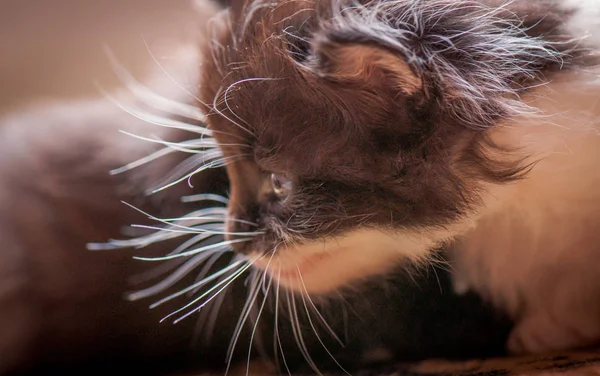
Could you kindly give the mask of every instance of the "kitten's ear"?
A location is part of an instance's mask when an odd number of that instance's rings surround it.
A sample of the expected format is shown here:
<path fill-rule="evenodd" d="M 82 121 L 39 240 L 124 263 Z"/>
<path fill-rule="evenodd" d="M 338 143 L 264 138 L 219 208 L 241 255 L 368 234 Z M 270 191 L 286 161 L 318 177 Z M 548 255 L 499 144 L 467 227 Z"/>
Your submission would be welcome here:
<path fill-rule="evenodd" d="M 318 70 L 321 75 L 333 80 L 343 82 L 358 82 L 377 87 L 390 87 L 399 90 L 406 95 L 410 95 L 424 92 L 423 81 L 401 57 L 386 49 L 369 44 L 323 42 L 315 43 L 313 53 L 318 65 Z"/>

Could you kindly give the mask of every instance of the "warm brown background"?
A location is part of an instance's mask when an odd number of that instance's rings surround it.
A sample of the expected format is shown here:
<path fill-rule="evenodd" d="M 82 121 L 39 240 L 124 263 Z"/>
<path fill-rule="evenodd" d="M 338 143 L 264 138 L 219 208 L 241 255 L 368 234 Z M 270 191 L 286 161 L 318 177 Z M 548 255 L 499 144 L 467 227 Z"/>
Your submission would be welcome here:
<path fill-rule="evenodd" d="M 0 0 L 0 115 L 33 100 L 52 98 L 66 98 L 81 95 L 96 95 L 97 91 L 93 83 L 97 79 L 104 86 L 116 85 L 116 80 L 108 64 L 103 48 L 105 42 L 128 69 L 142 73 L 153 62 L 143 41 L 147 41 L 150 48 L 160 59 L 167 59 L 171 48 L 188 40 L 194 29 L 192 0 Z"/>

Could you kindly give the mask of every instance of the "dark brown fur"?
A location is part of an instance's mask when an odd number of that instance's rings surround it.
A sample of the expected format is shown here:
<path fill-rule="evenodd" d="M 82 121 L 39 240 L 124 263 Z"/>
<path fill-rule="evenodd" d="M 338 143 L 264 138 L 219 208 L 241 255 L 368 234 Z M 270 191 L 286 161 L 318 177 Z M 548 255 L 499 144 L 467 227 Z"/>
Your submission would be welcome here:
<path fill-rule="evenodd" d="M 487 96 L 473 101 L 441 69 L 427 61 L 428 54 L 436 54 L 438 60 L 447 63 L 468 80 L 478 58 L 465 52 L 486 36 L 467 32 L 450 45 L 441 38 L 444 34 L 479 27 L 476 12 L 469 18 L 460 18 L 481 3 L 468 1 L 456 2 L 457 6 L 422 28 L 428 32 L 404 43 L 403 50 L 352 29 L 343 30 L 330 28 L 328 2 L 303 1 L 260 7 L 246 20 L 251 2 L 235 3 L 230 28 L 225 31 L 218 42 L 224 48 L 209 48 L 203 77 L 202 98 L 208 105 L 210 127 L 219 131 L 214 136 L 223 143 L 246 143 L 254 155 L 228 169 L 232 180 L 253 182 L 249 184 L 232 184 L 233 216 L 258 222 L 267 232 L 265 242 L 272 244 L 280 240 L 273 235 L 283 224 L 302 238 L 316 238 L 360 226 L 397 227 L 442 226 L 460 217 L 478 198 L 477 192 L 482 181 L 501 183 L 520 178 L 529 167 L 485 139 L 482 131 L 513 115 L 501 96 L 509 93 L 521 93 L 559 65 L 570 66 L 572 55 L 562 54 L 574 48 L 561 31 L 561 23 L 568 15 L 547 10 L 556 8 L 551 1 L 532 5 L 525 2 L 516 2 L 509 11 L 499 14 L 508 20 L 504 25 L 507 29 L 517 24 L 523 28 L 520 38 L 544 37 L 546 52 L 525 48 L 509 51 L 526 65 L 504 78 L 502 91 L 483 93 Z M 393 73 L 395 66 L 374 66 L 358 75 L 345 77 L 340 71 L 352 70 L 353 61 L 335 61 L 342 48 L 359 50 L 362 45 L 396 57 L 398 65 L 408 64 L 407 79 L 421 82 L 419 90 L 408 89 Z M 257 190 L 270 172 L 287 173 L 294 177 L 295 191 L 283 204 L 271 193 L 257 200 Z M 245 153 L 246 148 L 224 147 L 226 155 Z M 494 75 L 495 63 L 502 64 L 501 60 L 488 62 L 489 73 Z M 491 150 L 506 158 L 491 159 Z M 379 2 L 366 3 L 367 8 Z"/>

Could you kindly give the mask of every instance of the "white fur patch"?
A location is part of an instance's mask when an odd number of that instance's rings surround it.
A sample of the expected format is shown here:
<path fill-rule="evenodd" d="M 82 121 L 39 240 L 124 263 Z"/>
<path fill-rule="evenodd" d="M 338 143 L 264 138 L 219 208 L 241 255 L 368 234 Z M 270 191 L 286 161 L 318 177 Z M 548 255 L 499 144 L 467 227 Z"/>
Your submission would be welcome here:
<path fill-rule="evenodd" d="M 455 251 L 458 285 L 464 288 L 465 283 L 503 308 L 518 322 L 509 342 L 509 349 L 516 352 L 541 352 L 588 345 L 600 338 L 600 228 L 600 81 L 594 72 L 571 72 L 555 79 L 552 83 L 533 92 L 524 100 L 544 112 L 542 117 L 522 119 L 498 128 L 491 133 L 493 139 L 500 144 L 523 148 L 525 153 L 540 161 L 525 179 L 498 191 L 502 196 L 501 203 L 483 217 L 475 229 L 461 238 Z"/>
<path fill-rule="evenodd" d="M 562 6 L 566 9 L 576 9 L 575 14 L 570 19 L 567 25 L 568 30 L 576 36 L 578 37 L 587 36 L 586 43 L 590 44 L 593 46 L 600 47 L 600 1 L 596 0 L 562 0 Z"/>
<path fill-rule="evenodd" d="M 255 264 L 269 273 L 283 285 L 296 291 L 323 294 L 329 293 L 358 280 L 385 273 L 402 261 L 418 261 L 427 258 L 432 248 L 464 231 L 466 224 L 443 229 L 426 229 L 422 231 L 402 231 L 393 233 L 374 229 L 359 229 L 337 237 L 332 237 L 319 241 L 276 249 L 273 258 L 266 257 L 258 260 Z"/>

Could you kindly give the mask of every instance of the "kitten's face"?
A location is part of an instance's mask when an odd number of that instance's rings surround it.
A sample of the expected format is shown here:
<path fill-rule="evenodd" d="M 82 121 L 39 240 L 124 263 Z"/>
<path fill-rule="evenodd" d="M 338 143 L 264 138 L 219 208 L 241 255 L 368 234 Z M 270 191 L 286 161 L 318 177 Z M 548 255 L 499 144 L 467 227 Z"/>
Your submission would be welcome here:
<path fill-rule="evenodd" d="M 403 261 L 420 259 L 470 226 L 486 205 L 485 187 L 518 178 L 523 166 L 485 140 L 485 131 L 505 117 L 518 112 L 515 84 L 552 63 L 552 53 L 516 30 L 510 23 L 495 24 L 478 4 L 471 2 L 440 1 L 373 2 L 356 9 L 344 5 L 332 10 L 330 1 L 253 2 L 236 4 L 230 12 L 217 21 L 223 28 L 206 52 L 201 93 L 211 126 L 229 163 L 227 168 L 231 184 L 228 228 L 230 232 L 254 233 L 233 246 L 247 255 L 285 286 L 301 291 L 325 293 L 368 275 L 381 273 Z M 520 59 L 521 65 L 506 64 L 507 58 Z M 501 54 L 490 43 L 503 43 Z"/>

